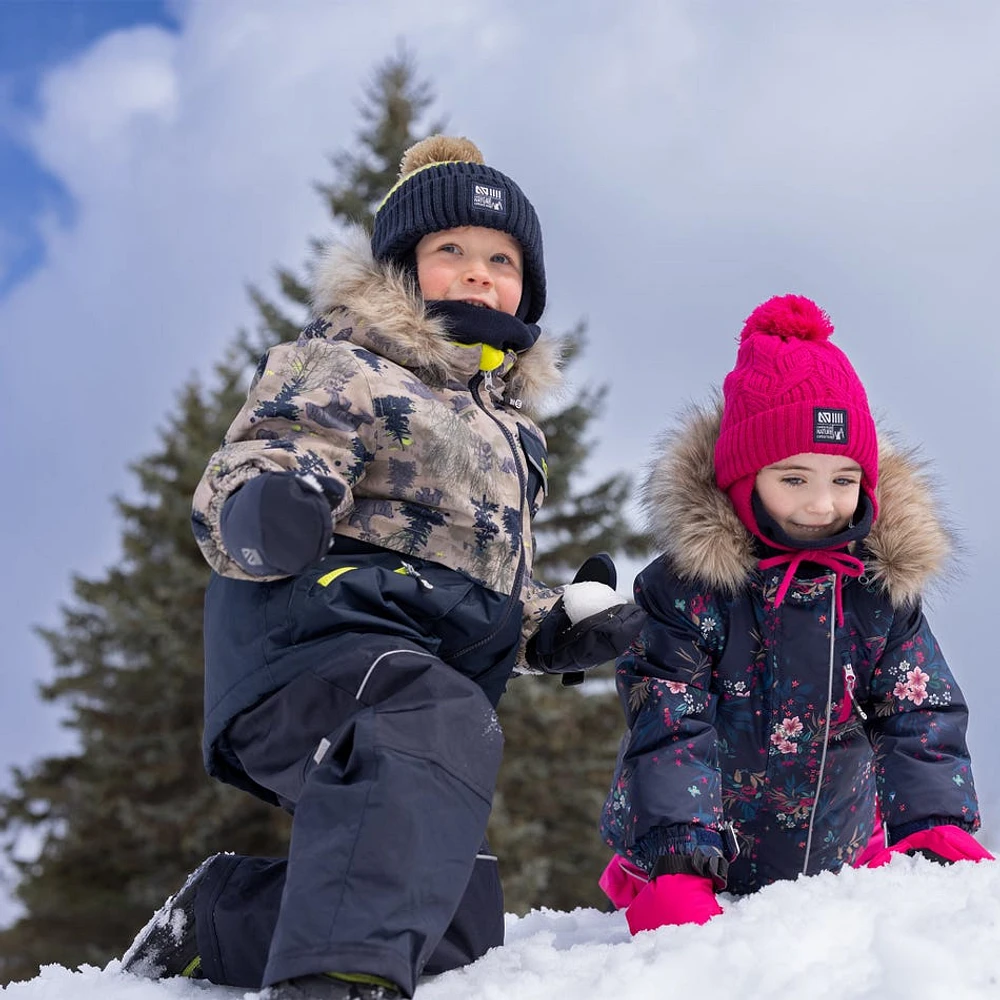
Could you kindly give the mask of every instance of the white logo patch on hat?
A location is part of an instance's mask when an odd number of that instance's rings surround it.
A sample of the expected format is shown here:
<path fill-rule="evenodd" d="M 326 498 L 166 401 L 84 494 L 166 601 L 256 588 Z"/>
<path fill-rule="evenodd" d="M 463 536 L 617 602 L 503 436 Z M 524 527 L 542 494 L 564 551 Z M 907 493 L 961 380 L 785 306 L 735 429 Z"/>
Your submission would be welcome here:
<path fill-rule="evenodd" d="M 846 409 L 839 409 L 814 407 L 814 418 L 813 439 L 814 443 L 831 443 L 844 445 L 848 444 L 848 432 L 847 413 Z"/>
<path fill-rule="evenodd" d="M 502 188 L 483 184 L 475 183 L 472 190 L 472 207 L 506 214 L 504 192 Z"/>

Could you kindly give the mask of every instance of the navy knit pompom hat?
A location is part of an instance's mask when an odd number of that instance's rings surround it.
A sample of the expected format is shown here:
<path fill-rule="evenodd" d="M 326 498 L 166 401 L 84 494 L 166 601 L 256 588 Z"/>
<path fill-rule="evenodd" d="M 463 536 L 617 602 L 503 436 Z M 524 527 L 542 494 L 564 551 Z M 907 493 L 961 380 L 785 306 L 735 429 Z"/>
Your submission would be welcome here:
<path fill-rule="evenodd" d="M 373 255 L 378 260 L 393 260 L 409 263 L 417 243 L 426 235 L 443 230 L 465 226 L 476 226 L 500 230 L 512 236 L 522 248 L 524 269 L 522 297 L 515 315 L 526 323 L 536 323 L 545 307 L 546 289 L 541 229 L 534 208 L 516 183 L 500 171 L 486 165 L 479 149 L 469 139 L 437 135 L 423 140 L 410 147 L 403 156 L 398 180 L 377 209 L 371 243 Z"/>

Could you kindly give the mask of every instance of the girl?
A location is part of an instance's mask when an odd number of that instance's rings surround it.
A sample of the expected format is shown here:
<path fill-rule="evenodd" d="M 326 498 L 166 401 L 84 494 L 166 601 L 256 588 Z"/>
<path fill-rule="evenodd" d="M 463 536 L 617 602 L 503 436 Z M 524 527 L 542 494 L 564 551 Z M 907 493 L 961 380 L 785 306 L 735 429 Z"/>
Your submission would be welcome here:
<path fill-rule="evenodd" d="M 928 852 L 946 861 L 990 857 L 971 836 L 980 823 L 966 740 L 967 706 L 921 610 L 921 593 L 948 556 L 949 541 L 918 463 L 878 438 L 864 388 L 846 356 L 829 339 L 833 329 L 826 314 L 807 298 L 790 295 L 767 300 L 745 322 L 735 369 L 726 377 L 721 406 L 693 410 L 654 468 L 645 493 L 662 553 L 635 581 L 636 600 L 650 614 L 642 635 L 618 661 L 617 684 L 628 724 L 600 826 L 615 855 L 600 883 L 614 903 L 626 909 L 631 931 L 706 920 L 721 912 L 714 892 L 747 893 L 773 881 L 855 865 L 874 834 L 879 807 L 888 838 L 877 844 L 871 864 L 883 864 L 893 852 Z"/>

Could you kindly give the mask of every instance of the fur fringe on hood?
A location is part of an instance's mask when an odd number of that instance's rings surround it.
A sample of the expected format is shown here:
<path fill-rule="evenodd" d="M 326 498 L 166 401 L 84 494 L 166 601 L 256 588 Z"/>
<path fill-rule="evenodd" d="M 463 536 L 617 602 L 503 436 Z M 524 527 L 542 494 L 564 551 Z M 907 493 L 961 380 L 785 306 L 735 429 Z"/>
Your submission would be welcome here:
<path fill-rule="evenodd" d="M 642 498 L 656 543 L 680 577 L 733 593 L 743 586 L 757 564 L 754 538 L 738 518 L 726 494 L 715 483 L 714 452 L 723 408 L 717 398 L 713 408 L 692 407 L 682 416 L 677 431 L 670 434 L 642 489 Z M 945 574 L 956 544 L 943 523 L 926 465 L 913 450 L 898 449 L 887 437 L 879 436 L 878 518 L 864 544 L 868 575 L 879 584 L 895 607 L 912 606 L 932 580 Z"/>
<path fill-rule="evenodd" d="M 358 324 L 378 333 L 380 342 L 387 342 L 395 349 L 391 359 L 428 375 L 433 382 L 442 383 L 450 379 L 466 380 L 468 349 L 450 340 L 444 320 L 427 315 L 425 305 L 412 277 L 399 267 L 389 262 L 377 262 L 372 255 L 369 236 L 361 227 L 354 227 L 343 242 L 326 247 L 317 266 L 312 295 L 313 311 L 319 316 L 338 309 L 346 311 Z M 521 399 L 528 410 L 535 411 L 562 387 L 561 367 L 564 345 L 563 340 L 542 335 L 529 350 L 519 353 L 516 363 L 505 377 L 511 396 Z"/>

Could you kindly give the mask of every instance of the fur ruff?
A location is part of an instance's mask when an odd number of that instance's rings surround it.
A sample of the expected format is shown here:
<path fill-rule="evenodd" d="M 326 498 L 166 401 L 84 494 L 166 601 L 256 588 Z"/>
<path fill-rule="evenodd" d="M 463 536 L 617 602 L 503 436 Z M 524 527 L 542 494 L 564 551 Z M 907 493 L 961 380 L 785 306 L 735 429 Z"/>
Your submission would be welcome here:
<path fill-rule="evenodd" d="M 449 380 L 467 381 L 469 348 L 450 340 L 443 319 L 428 316 L 424 302 L 412 278 L 402 269 L 390 262 L 376 262 L 372 254 L 369 235 L 359 227 L 351 231 L 345 240 L 325 248 L 317 267 L 312 296 L 313 311 L 319 316 L 341 308 L 360 325 L 376 331 L 399 351 L 392 359 L 429 376 L 432 381 L 442 385 Z M 505 375 L 510 396 L 521 399 L 528 411 L 535 412 L 563 386 L 561 369 L 564 341 L 543 334 L 531 348 L 518 354 L 515 366 Z"/>
<path fill-rule="evenodd" d="M 723 409 L 717 395 L 712 408 L 693 406 L 681 417 L 679 428 L 668 436 L 642 490 L 642 499 L 656 543 L 680 577 L 732 593 L 742 588 L 758 563 L 754 538 L 739 520 L 726 494 L 715 483 L 714 452 Z M 920 598 L 931 581 L 944 575 L 957 546 L 943 522 L 940 502 L 935 497 L 927 466 L 914 450 L 899 449 L 888 437 L 879 435 L 878 517 L 865 543 L 866 572 L 896 607 L 910 606 Z"/>

